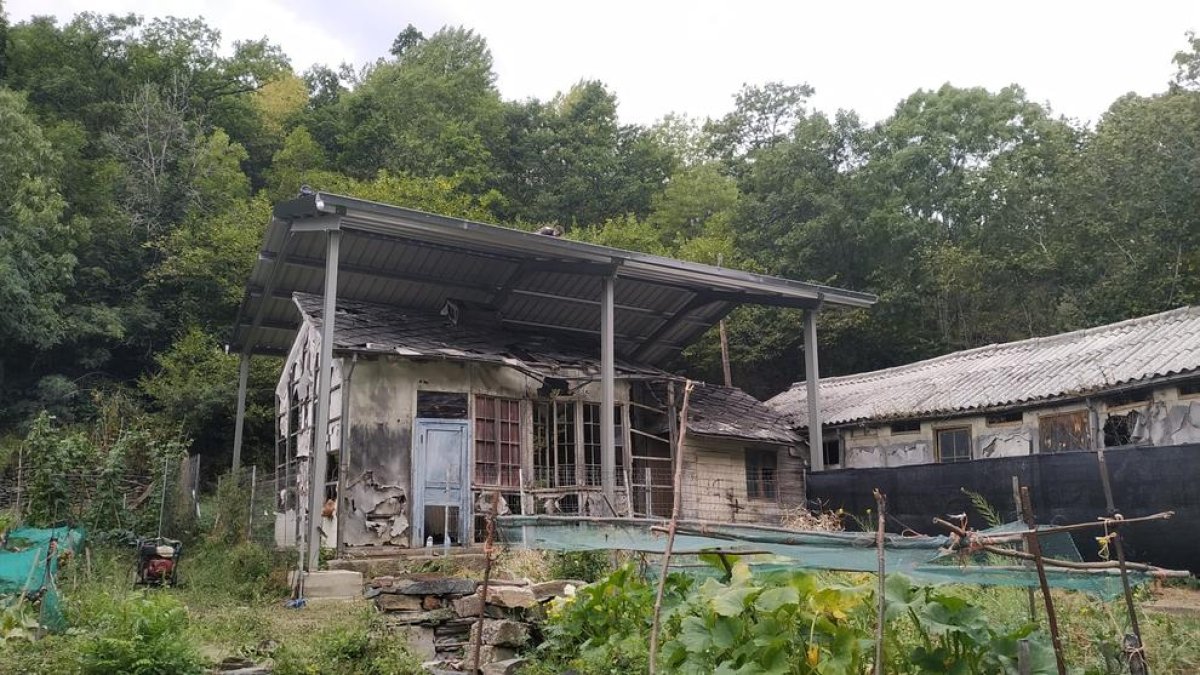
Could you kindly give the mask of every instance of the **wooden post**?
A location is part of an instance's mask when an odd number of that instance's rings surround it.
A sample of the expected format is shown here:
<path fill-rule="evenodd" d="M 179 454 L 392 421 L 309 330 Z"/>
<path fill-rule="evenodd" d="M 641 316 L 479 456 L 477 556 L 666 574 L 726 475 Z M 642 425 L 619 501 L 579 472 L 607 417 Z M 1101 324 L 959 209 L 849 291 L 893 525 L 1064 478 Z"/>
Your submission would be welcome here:
<path fill-rule="evenodd" d="M 666 544 L 662 558 L 654 608 L 649 648 L 649 671 L 651 675 L 656 673 L 658 640 L 661 606 L 677 527 L 681 509 L 682 475 L 683 460 L 682 453 L 686 441 L 689 398 L 694 386 L 692 380 L 686 380 L 681 412 L 679 416 L 679 431 L 674 449 L 675 465 L 673 487 L 674 491 L 672 513 L 669 524 Z M 673 382 L 668 385 L 673 388 Z"/>
<path fill-rule="evenodd" d="M 1011 477 L 1015 511 L 1019 519 L 1022 511 L 1020 492 L 1020 482 L 1018 477 L 1014 475 Z M 1028 612 L 1030 621 L 1035 623 L 1036 619 L 1036 610 L 1035 593 L 1032 587 L 1027 587 Z M 1019 551 L 1024 547 L 1018 546 Z"/>
<path fill-rule="evenodd" d="M 1033 555 L 1045 605 L 1052 641 L 1055 652 L 1058 675 L 1063 675 L 1067 673 L 1059 631 L 1056 613 L 1045 571 L 1039 539 L 1036 531 L 1037 525 L 1030 499 L 1028 488 L 1023 486 L 1021 490 L 1021 500 L 1022 510 L 1025 522 L 1031 533 L 1026 535 L 1026 546 Z"/>
<path fill-rule="evenodd" d="M 485 560 L 484 575 L 481 587 L 481 601 L 476 626 L 477 631 L 473 637 L 473 664 L 472 673 L 478 672 L 480 667 L 480 657 L 490 578 L 493 556 L 493 546 L 495 526 L 495 517 L 499 509 L 500 493 L 498 490 L 494 493 L 493 506 L 486 518 L 486 533 L 484 549 Z"/>
<path fill-rule="evenodd" d="M 877 618 L 874 675 L 884 675 L 883 648 L 885 625 L 886 601 L 885 592 L 885 524 L 886 498 L 877 487 L 874 491 L 878 514 L 876 540 L 878 577 L 877 582 Z"/>
<path fill-rule="evenodd" d="M 1127 564 L 1119 525 L 1113 525 L 1111 535 L 1117 555 L 1121 582 L 1132 634 L 1125 637 L 1123 648 L 1128 656 L 1131 673 L 1145 672 L 1147 668 L 1140 628 L 1128 575 Z M 1096 450 L 1108 517 L 1119 520 L 1123 517 L 1116 511 L 1110 476 L 1103 447 L 1097 447 Z"/>
<path fill-rule="evenodd" d="M 1030 650 L 1030 644 L 1028 639 L 1020 639 L 1018 642 L 1018 653 L 1017 662 L 1019 675 L 1031 675 L 1032 669 Z"/>

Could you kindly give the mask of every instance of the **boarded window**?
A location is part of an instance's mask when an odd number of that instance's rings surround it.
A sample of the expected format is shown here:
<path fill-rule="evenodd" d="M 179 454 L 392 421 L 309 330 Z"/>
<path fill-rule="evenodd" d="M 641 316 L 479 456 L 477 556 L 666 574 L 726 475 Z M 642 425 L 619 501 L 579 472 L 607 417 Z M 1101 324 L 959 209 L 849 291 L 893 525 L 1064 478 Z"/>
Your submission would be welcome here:
<path fill-rule="evenodd" d="M 520 467 L 521 424 L 520 401 L 484 396 L 475 396 L 475 465 L 474 480 L 476 484 L 490 486 L 519 486 Z"/>
<path fill-rule="evenodd" d="M 746 485 L 747 497 L 753 499 L 774 499 L 777 494 L 777 452 L 760 450 L 745 450 Z"/>
<path fill-rule="evenodd" d="M 971 447 L 972 443 L 970 427 L 957 427 L 959 428 L 941 429 L 937 430 L 937 445 L 938 461 L 942 463 L 969 461 L 972 457 Z"/>
<path fill-rule="evenodd" d="M 467 419 L 467 394 L 454 392 L 418 391 L 417 396 L 417 417 L 431 419 Z"/>
<path fill-rule="evenodd" d="M 1087 415 L 1087 411 L 1081 410 L 1073 412 L 1043 416 L 1039 418 L 1039 448 L 1041 453 L 1055 453 L 1059 452 L 1085 450 L 1090 448 Z"/>

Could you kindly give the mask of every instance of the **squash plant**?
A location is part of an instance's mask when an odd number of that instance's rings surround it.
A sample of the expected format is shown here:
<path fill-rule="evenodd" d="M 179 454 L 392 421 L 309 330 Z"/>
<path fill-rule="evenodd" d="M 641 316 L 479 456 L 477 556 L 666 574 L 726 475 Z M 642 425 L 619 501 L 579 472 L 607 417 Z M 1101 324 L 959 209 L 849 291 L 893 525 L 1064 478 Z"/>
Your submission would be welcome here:
<path fill-rule="evenodd" d="M 762 674 L 811 673 L 834 675 L 861 673 L 872 643 L 868 636 L 871 610 L 868 586 L 820 584 L 814 574 L 800 571 L 767 573 L 756 578 L 745 563 L 734 564 L 728 581 L 705 580 L 688 600 L 673 609 L 668 626 L 672 629 L 663 649 L 664 664 L 673 672 L 685 673 Z"/>
<path fill-rule="evenodd" d="M 888 672 L 909 674 L 942 673 L 954 675 L 992 675 L 1018 672 L 1017 662 L 1018 642 L 1026 638 L 1030 645 L 1031 673 L 1057 673 L 1053 651 L 1046 636 L 1037 630 L 1036 624 L 1026 623 L 1008 631 L 998 630 L 987 621 L 982 609 L 962 598 L 945 593 L 937 587 L 916 587 L 905 575 L 890 575 L 884 584 L 887 600 L 887 617 L 890 628 L 885 651 L 891 656 Z M 906 645 L 898 639 L 897 622 L 909 621 L 911 630 L 916 636 L 918 645 Z"/>

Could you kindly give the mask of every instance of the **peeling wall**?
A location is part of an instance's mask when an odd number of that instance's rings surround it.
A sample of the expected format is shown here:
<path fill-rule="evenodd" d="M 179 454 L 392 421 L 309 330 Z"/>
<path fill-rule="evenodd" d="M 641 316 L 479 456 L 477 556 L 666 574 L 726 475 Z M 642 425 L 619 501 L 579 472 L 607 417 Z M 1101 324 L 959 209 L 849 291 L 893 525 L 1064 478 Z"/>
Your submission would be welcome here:
<path fill-rule="evenodd" d="M 300 328 L 282 370 L 276 389 L 276 432 L 288 466 L 286 474 L 292 478 L 280 491 L 276 520 L 276 544 L 282 546 L 294 545 L 298 537 L 297 528 L 306 518 L 310 489 L 310 460 L 315 443 L 313 428 L 315 423 L 317 395 L 317 363 L 320 347 L 320 333 L 306 322 Z M 332 452 L 339 452 L 342 444 L 342 362 L 335 357 L 332 368 L 328 433 Z M 325 522 L 322 528 L 328 546 L 332 546 L 336 538 L 336 520 Z M 297 430 L 291 429 L 292 421 L 289 411 L 293 401 L 299 405 Z M 294 432 L 296 436 L 289 442 L 289 438 Z"/>
<path fill-rule="evenodd" d="M 498 365 L 445 361 L 416 361 L 390 356 L 381 358 L 359 359 L 352 369 L 349 382 L 347 460 L 343 477 L 345 489 L 338 507 L 344 509 L 342 541 L 349 547 L 381 545 L 409 546 L 421 544 L 412 540 L 411 486 L 412 432 L 418 390 L 468 393 L 468 418 L 473 418 L 474 394 L 528 400 L 535 398 L 543 382 L 516 369 Z M 526 476 L 532 476 L 532 406 L 524 405 L 522 416 L 522 463 Z M 576 393 L 580 399 L 599 401 L 600 385 L 594 382 L 581 386 Z M 616 402 L 628 401 L 628 384 L 618 380 L 615 389 Z M 582 373 L 564 372 L 555 376 L 574 377 Z"/>
<path fill-rule="evenodd" d="M 937 462 L 935 442 L 937 430 L 968 427 L 971 433 L 973 459 L 982 459 L 1036 454 L 1039 450 L 1039 419 L 1044 416 L 1087 409 L 1087 400 L 1023 410 L 1019 421 L 988 423 L 986 414 L 920 422 L 920 431 L 893 434 L 888 424 L 827 429 L 826 434 L 837 432 L 842 441 L 842 463 L 829 469 L 893 467 Z M 1091 402 L 1097 414 L 1097 437 L 1103 442 L 1103 428 L 1110 415 L 1125 415 L 1132 411 L 1139 413 L 1140 419 L 1133 432 L 1133 444 L 1163 446 L 1200 443 L 1200 395 L 1181 395 L 1179 387 L 1164 385 L 1153 390 L 1147 402 L 1110 404 L 1098 395 Z"/>
<path fill-rule="evenodd" d="M 786 510 L 803 505 L 805 498 L 804 460 L 786 448 L 774 445 L 756 444 L 743 441 L 689 435 L 683 450 L 683 491 L 681 506 L 682 518 L 726 522 L 748 522 L 775 523 Z M 747 491 L 745 456 L 747 449 L 777 452 L 777 497 L 773 499 L 749 498 Z"/>

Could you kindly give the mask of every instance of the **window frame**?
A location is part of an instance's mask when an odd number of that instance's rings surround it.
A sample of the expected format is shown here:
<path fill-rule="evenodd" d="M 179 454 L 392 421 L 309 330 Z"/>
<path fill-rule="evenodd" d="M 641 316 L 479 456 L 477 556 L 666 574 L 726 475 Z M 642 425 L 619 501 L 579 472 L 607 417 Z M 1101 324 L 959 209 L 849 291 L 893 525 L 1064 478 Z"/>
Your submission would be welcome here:
<path fill-rule="evenodd" d="M 835 433 L 832 437 L 824 436 L 821 446 L 823 465 L 825 468 L 836 467 L 841 467 L 845 458 L 845 444 L 839 432 Z M 837 462 L 829 462 L 830 456 L 828 450 L 828 444 L 835 443 L 837 447 Z"/>
<path fill-rule="evenodd" d="M 473 452 L 472 461 L 472 484 L 479 487 L 520 489 L 524 432 L 524 416 L 520 399 L 480 394 L 474 394 L 472 401 L 473 406 L 471 415 Z M 490 443 L 492 447 L 488 457 L 483 457 L 480 449 Z M 484 438 L 482 423 L 490 424 L 490 438 Z M 493 475 L 490 481 L 486 471 L 481 474 L 481 467 L 492 466 Z M 483 416 L 484 402 L 491 403 L 490 416 Z M 508 429 L 508 441 L 503 432 L 506 424 Z"/>
<path fill-rule="evenodd" d="M 955 425 L 953 426 L 938 427 L 934 429 L 934 435 L 935 455 L 936 463 L 943 464 L 968 462 L 974 460 L 973 451 L 974 440 L 971 426 L 967 425 Z M 956 454 L 954 459 L 947 460 L 943 450 L 943 442 L 942 438 L 943 434 L 956 433 L 965 433 L 966 435 L 966 456 L 962 457 Z"/>
<path fill-rule="evenodd" d="M 1087 409 L 1079 409 L 1043 414 L 1038 416 L 1038 454 L 1055 454 L 1066 452 L 1086 451 L 1091 450 L 1092 444 L 1090 424 L 1088 418 L 1089 414 Z M 1063 419 L 1070 417 L 1082 418 L 1082 442 L 1080 448 L 1062 447 L 1051 449 L 1047 443 L 1047 433 L 1050 429 L 1046 425 L 1055 419 Z"/>
<path fill-rule="evenodd" d="M 532 401 L 532 463 L 535 480 L 540 488 L 597 488 L 603 485 L 602 465 L 603 461 L 601 436 L 589 436 L 600 429 L 599 417 L 601 402 L 580 398 L 554 397 L 550 399 L 537 399 Z M 624 402 L 614 402 L 614 485 L 623 486 L 626 445 L 625 434 Z M 571 469 L 567 472 L 560 469 L 568 466 L 559 450 L 560 437 L 559 428 L 560 421 L 570 426 L 572 453 Z M 559 405 L 572 411 L 562 416 L 558 415 Z M 539 439 L 539 431 L 546 428 L 545 439 Z M 588 462 L 590 452 L 600 463 Z M 539 442 L 545 442 L 545 448 L 538 448 Z M 572 477 L 569 483 L 565 479 L 568 474 Z M 549 413 L 544 421 L 540 417 Z"/>
<path fill-rule="evenodd" d="M 745 490 L 747 499 L 758 501 L 777 501 L 779 493 L 778 478 L 779 456 L 779 450 L 767 450 L 759 448 L 744 448 Z"/>

